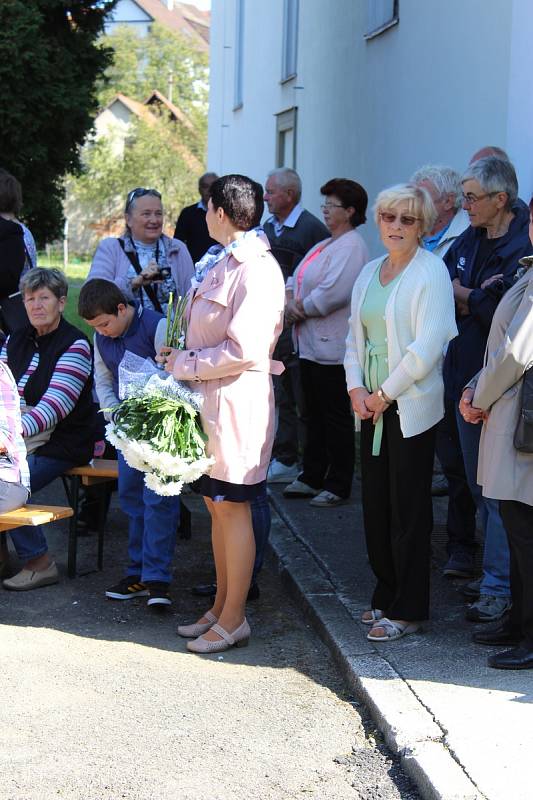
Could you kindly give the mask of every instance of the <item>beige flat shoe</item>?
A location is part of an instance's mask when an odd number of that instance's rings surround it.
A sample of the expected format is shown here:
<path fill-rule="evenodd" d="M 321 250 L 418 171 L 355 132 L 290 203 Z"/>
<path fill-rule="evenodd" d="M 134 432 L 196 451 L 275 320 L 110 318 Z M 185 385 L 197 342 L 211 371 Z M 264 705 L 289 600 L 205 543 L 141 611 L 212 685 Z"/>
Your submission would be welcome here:
<path fill-rule="evenodd" d="M 207 632 L 219 619 L 210 611 L 207 611 L 203 616 L 209 621 L 206 623 L 196 623 L 188 625 L 182 625 L 178 626 L 177 631 L 178 635 L 185 638 L 196 638 Z"/>
<path fill-rule="evenodd" d="M 250 626 L 245 618 L 242 624 L 230 634 L 218 624 L 215 624 L 210 628 L 222 638 L 217 641 L 211 641 L 207 640 L 201 636 L 194 640 L 187 643 L 187 649 L 192 652 L 199 654 L 209 654 L 222 652 L 232 647 L 243 647 L 248 645 L 249 639 L 251 632 Z"/>
<path fill-rule="evenodd" d="M 38 571 L 24 569 L 11 578 L 3 581 L 3 588 L 15 591 L 27 591 L 49 585 L 55 584 L 59 582 L 59 573 L 55 562 L 51 562 L 49 566 L 44 570 Z"/>

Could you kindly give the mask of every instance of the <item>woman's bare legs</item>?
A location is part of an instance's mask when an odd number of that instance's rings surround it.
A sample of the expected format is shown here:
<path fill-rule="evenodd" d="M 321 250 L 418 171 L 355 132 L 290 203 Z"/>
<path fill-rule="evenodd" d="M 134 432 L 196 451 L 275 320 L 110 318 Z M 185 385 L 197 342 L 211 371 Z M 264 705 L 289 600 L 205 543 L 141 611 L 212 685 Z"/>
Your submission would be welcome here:
<path fill-rule="evenodd" d="M 212 517 L 212 537 L 217 579 L 217 594 L 211 611 L 219 620 L 219 624 L 227 631 L 231 633 L 243 622 L 245 615 L 245 606 L 250 584 L 255 556 L 255 544 L 250 507 L 249 503 L 235 503 L 224 501 L 215 503 L 206 497 L 206 504 Z M 220 640 L 219 635 L 209 630 L 203 638 L 213 641 Z"/>

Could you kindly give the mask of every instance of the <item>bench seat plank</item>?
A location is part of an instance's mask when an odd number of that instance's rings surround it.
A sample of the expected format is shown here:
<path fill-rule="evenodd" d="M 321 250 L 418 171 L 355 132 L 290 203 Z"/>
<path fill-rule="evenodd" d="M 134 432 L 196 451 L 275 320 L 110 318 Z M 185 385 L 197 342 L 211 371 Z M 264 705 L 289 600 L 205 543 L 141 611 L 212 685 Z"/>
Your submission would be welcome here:
<path fill-rule="evenodd" d="M 67 470 L 64 474 L 68 476 L 76 476 L 81 477 L 83 485 L 88 486 L 106 482 L 107 481 L 118 478 L 118 461 L 110 459 L 93 459 L 93 461 L 89 464 Z"/>
<path fill-rule="evenodd" d="M 35 526 L 48 523 L 60 519 L 71 517 L 74 513 L 72 507 L 30 505 L 28 505 L 0 515 L 0 532 L 26 525 L 30 525 Z"/>

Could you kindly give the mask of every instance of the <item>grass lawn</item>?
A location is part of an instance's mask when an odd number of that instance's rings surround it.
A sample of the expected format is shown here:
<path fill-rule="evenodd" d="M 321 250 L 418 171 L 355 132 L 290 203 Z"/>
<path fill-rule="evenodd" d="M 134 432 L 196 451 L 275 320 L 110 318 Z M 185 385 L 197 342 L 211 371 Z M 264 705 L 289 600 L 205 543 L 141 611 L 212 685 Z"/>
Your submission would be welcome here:
<path fill-rule="evenodd" d="M 64 316 L 69 322 L 85 332 L 91 342 L 93 338 L 93 330 L 78 316 L 77 309 L 79 293 L 82 286 L 87 276 L 90 266 L 90 261 L 73 260 L 68 266 L 66 271 L 69 287 L 68 296 Z M 42 267 L 64 269 L 63 260 L 55 256 L 48 257 L 45 252 L 40 252 L 38 256 L 38 265 Z"/>

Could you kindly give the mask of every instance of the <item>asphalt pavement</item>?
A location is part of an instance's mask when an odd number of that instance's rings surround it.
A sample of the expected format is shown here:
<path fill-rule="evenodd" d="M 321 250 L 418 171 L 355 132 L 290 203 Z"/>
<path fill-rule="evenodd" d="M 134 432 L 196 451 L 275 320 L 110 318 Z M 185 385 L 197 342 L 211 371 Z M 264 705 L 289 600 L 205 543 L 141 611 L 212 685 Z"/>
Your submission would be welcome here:
<path fill-rule="evenodd" d="M 60 584 L 24 593 L 0 591 L 0 662 L 3 696 L 0 706 L 0 800 L 321 800 L 418 800 L 420 794 L 384 741 L 361 701 L 348 688 L 329 650 L 282 586 L 274 557 L 269 556 L 261 577 L 261 598 L 246 608 L 252 631 L 250 646 L 207 657 L 190 654 L 176 632 L 177 624 L 194 620 L 206 610 L 206 601 L 191 595 L 191 586 L 210 577 L 211 557 L 208 517 L 200 497 L 188 498 L 193 514 L 192 539 L 177 541 L 171 609 L 160 615 L 147 607 L 145 597 L 122 602 L 106 600 L 104 590 L 121 576 L 126 562 L 127 530 L 115 495 L 108 519 L 103 573 L 92 571 L 96 562 L 95 534 L 79 538 L 79 568 L 89 573 L 70 580 L 66 577 L 67 520 L 45 527 L 62 576 Z M 40 503 L 65 503 L 60 481 L 35 496 Z"/>
<path fill-rule="evenodd" d="M 471 635 L 477 626 L 465 620 L 466 601 L 460 590 L 465 581 L 441 576 L 445 558 L 445 520 L 447 497 L 434 500 L 435 523 L 432 544 L 431 618 L 422 631 L 391 643 L 374 644 L 366 639 L 367 628 L 358 621 L 368 607 L 374 582 L 365 549 L 360 498 L 360 483 L 355 479 L 351 501 L 346 505 L 328 509 L 312 508 L 307 500 L 283 498 L 281 485 L 270 485 L 271 501 L 278 515 L 270 538 L 283 579 L 330 648 L 349 684 L 368 708 L 392 750 L 396 752 L 424 798 L 432 800 L 531 800 L 533 796 L 529 767 L 533 745 L 533 671 L 498 671 L 487 667 L 487 656 L 500 650 L 472 643 Z"/>

